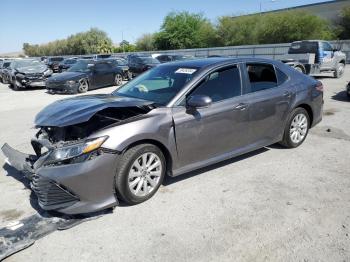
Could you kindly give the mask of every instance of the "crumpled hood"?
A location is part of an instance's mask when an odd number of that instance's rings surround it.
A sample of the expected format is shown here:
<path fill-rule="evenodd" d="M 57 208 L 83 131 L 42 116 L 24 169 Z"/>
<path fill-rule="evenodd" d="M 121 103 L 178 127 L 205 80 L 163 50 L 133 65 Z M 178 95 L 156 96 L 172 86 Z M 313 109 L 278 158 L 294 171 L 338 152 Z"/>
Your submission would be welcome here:
<path fill-rule="evenodd" d="M 88 95 L 65 99 L 57 101 L 47 106 L 36 115 L 35 120 L 35 126 L 41 126 L 62 127 L 82 123 L 87 121 L 96 113 L 104 109 L 109 108 L 135 107 L 149 105 L 153 104 L 153 102 L 134 98 L 117 96 L 109 94 L 102 94 L 98 95 Z"/>
<path fill-rule="evenodd" d="M 62 81 L 75 80 L 81 77 L 86 76 L 86 73 L 80 72 L 66 72 L 68 71 L 53 75 L 47 80 L 50 81 Z"/>
<path fill-rule="evenodd" d="M 26 67 L 16 68 L 17 72 L 26 74 L 39 73 L 43 73 L 48 69 L 46 65 L 35 65 L 37 66 L 32 66 Z"/>

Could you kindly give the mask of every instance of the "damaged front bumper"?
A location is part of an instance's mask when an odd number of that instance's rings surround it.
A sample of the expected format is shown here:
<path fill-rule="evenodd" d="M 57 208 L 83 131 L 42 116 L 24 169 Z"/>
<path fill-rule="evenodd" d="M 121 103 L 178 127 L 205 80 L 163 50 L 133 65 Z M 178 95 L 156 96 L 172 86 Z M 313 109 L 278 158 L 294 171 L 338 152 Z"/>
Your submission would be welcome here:
<path fill-rule="evenodd" d="M 77 214 L 94 212 L 117 205 L 118 201 L 115 194 L 114 178 L 119 154 L 112 152 L 104 152 L 91 159 L 82 162 L 69 164 L 49 165 L 45 165 L 45 155 L 40 156 L 24 154 L 14 149 L 7 144 L 3 144 L 2 150 L 7 159 L 7 163 L 23 173 L 31 182 L 31 187 L 37 196 L 40 207 L 45 210 L 54 210 L 66 214 Z"/>

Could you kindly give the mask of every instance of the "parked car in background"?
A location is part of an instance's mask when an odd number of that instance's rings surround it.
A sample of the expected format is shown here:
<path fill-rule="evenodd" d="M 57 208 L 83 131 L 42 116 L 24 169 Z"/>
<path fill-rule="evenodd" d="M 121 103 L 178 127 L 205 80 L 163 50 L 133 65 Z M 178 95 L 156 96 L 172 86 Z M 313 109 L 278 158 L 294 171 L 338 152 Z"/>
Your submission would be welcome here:
<path fill-rule="evenodd" d="M 335 78 L 339 78 L 343 75 L 346 62 L 346 57 L 345 53 L 341 52 L 339 48 L 334 48 L 329 42 L 320 40 L 305 40 L 301 41 L 292 42 L 288 52 L 288 54 L 281 61 L 289 65 L 299 71 L 305 74 L 312 75 L 318 74 L 326 72 L 332 72 Z"/>
<path fill-rule="evenodd" d="M 178 61 L 185 60 L 194 59 L 194 56 L 185 55 L 169 54 L 158 54 L 154 56 L 151 56 L 156 59 L 161 63 L 165 63 L 167 62 Z"/>
<path fill-rule="evenodd" d="M 93 59 L 99 60 L 102 59 L 106 59 L 111 58 L 111 54 L 96 54 L 98 55 L 93 55 Z"/>
<path fill-rule="evenodd" d="M 46 65 L 40 61 L 32 59 L 23 59 L 21 60 L 14 60 L 11 64 L 8 71 L 9 71 L 10 76 L 9 78 L 10 84 L 14 90 L 17 90 L 30 87 L 45 87 L 45 81 L 48 77 L 52 75 L 52 70 Z"/>
<path fill-rule="evenodd" d="M 132 74 L 129 70 L 129 68 L 128 64 L 126 60 L 122 58 L 109 58 L 111 59 L 107 59 L 107 61 L 111 62 L 113 66 L 120 68 L 122 70 L 123 74 L 122 73 L 123 79 L 128 80 L 132 79 Z"/>
<path fill-rule="evenodd" d="M 77 59 L 75 58 L 69 58 L 65 59 L 61 62 L 59 64 L 59 72 L 61 72 L 65 71 L 71 67 L 71 66 L 77 62 Z"/>
<path fill-rule="evenodd" d="M 60 63 L 65 59 L 62 57 L 51 57 L 47 58 L 46 62 L 49 68 L 54 72 L 59 72 L 59 63 Z"/>
<path fill-rule="evenodd" d="M 160 62 L 156 59 L 150 56 L 139 56 L 133 55 L 128 58 L 128 62 L 129 70 L 132 74 L 133 77 L 138 75 L 160 64 Z"/>
<path fill-rule="evenodd" d="M 41 207 L 47 210 L 54 210 L 68 214 L 87 213 L 111 207 L 117 204 L 119 199 L 128 204 L 138 204 L 151 198 L 157 191 L 166 175 L 176 176 L 279 142 L 287 148 L 299 147 L 307 137 L 309 129 L 321 121 L 322 117 L 323 95 L 322 83 L 308 76 L 302 74 L 278 61 L 251 58 L 241 59 L 211 58 L 162 64 L 148 71 L 127 83 L 110 94 L 81 96 L 54 102 L 43 109 L 34 119 L 38 132 L 32 142 L 36 155 L 29 155 L 18 152 L 6 144 L 2 148 L 3 152 L 13 166 L 19 170 L 26 170 Z"/>
<path fill-rule="evenodd" d="M 9 84 L 10 82 L 10 68 L 12 61 L 13 60 L 5 60 L 1 68 L 0 69 L 0 78 L 1 82 L 5 84 Z"/>
<path fill-rule="evenodd" d="M 121 85 L 123 80 L 123 71 L 118 67 L 113 66 L 112 63 L 104 60 L 79 60 L 66 71 L 48 78 L 46 82 L 46 87 L 49 92 L 52 93 L 58 92 L 63 93 L 83 93 L 89 90 L 102 87 L 114 85 Z"/>

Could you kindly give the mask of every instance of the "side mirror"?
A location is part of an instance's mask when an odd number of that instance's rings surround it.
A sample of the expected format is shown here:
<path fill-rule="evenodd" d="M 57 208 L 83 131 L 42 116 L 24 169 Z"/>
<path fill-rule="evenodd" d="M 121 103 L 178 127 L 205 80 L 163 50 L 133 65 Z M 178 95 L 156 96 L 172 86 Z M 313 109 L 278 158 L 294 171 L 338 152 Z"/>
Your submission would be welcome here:
<path fill-rule="evenodd" d="M 210 106 L 212 102 L 212 100 L 209 96 L 203 95 L 193 95 L 192 97 L 191 95 L 187 101 L 187 107 L 194 108 L 202 108 Z"/>

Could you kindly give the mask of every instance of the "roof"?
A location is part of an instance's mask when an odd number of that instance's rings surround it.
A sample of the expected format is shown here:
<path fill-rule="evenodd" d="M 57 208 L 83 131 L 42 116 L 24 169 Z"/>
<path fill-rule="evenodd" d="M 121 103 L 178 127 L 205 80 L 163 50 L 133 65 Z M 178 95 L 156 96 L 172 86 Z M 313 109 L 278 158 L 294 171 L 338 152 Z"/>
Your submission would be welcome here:
<path fill-rule="evenodd" d="M 213 66 L 223 64 L 225 64 L 229 62 L 234 63 L 240 63 L 249 61 L 250 62 L 261 62 L 274 63 L 275 61 L 271 59 L 261 58 L 255 58 L 251 57 L 239 58 L 211 57 L 213 58 L 208 58 L 189 60 L 182 60 L 166 63 L 161 65 L 161 66 L 172 65 L 182 67 L 190 67 L 203 68 L 209 66 Z"/>

